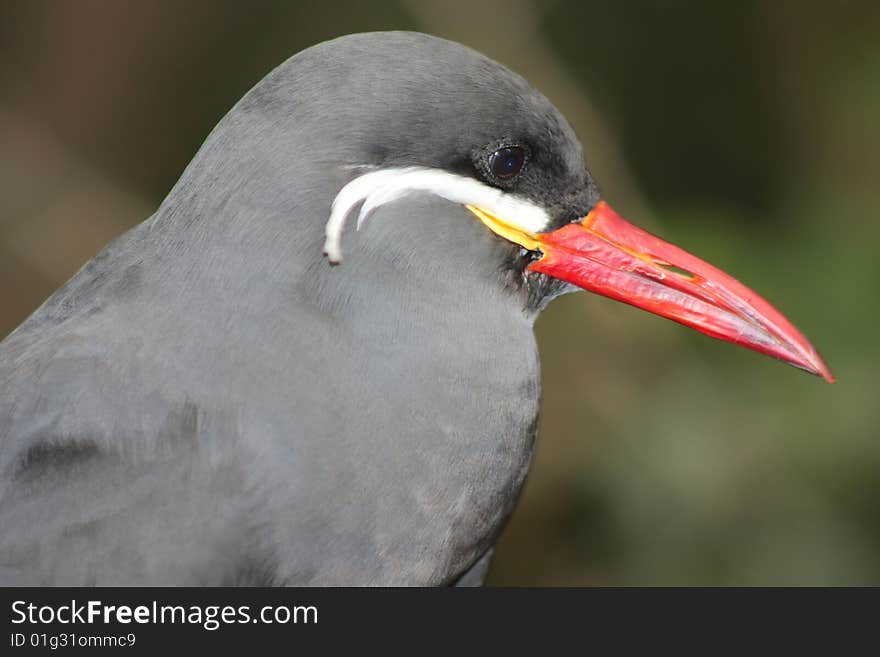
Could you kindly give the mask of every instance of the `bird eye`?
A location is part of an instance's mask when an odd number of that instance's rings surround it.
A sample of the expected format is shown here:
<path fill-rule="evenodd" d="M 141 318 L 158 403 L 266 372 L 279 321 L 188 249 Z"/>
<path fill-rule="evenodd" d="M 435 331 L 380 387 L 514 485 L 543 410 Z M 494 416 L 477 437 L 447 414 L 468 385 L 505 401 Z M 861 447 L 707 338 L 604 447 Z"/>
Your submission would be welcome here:
<path fill-rule="evenodd" d="M 526 151 L 521 147 L 513 146 L 498 149 L 489 157 L 489 167 L 493 175 L 499 179 L 504 180 L 508 180 L 516 176 L 522 168 L 526 158 Z"/>

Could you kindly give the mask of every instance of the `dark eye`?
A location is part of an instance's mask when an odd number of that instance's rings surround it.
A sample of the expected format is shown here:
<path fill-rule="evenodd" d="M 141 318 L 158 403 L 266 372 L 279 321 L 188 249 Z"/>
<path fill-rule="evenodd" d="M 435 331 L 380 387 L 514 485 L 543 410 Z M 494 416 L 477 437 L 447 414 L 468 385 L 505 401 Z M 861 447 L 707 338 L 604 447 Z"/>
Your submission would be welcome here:
<path fill-rule="evenodd" d="M 502 180 L 508 180 L 516 176 L 522 168 L 526 158 L 526 151 L 521 147 L 511 146 L 498 149 L 489 157 L 489 167 L 493 175 Z"/>

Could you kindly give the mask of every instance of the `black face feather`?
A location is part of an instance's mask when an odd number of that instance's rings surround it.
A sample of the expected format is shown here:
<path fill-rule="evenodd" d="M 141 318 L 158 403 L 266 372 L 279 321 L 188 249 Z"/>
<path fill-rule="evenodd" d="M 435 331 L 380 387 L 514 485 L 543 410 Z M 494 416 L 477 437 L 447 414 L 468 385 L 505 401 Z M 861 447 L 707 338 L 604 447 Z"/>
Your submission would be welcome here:
<path fill-rule="evenodd" d="M 548 276 L 542 273 L 527 270 L 528 266 L 541 257 L 542 254 L 511 244 L 499 266 L 499 277 L 507 287 L 514 291 L 522 297 L 525 311 L 530 314 L 537 314 L 542 310 L 555 298 L 568 292 L 577 291 L 575 287 L 563 281 Z"/>

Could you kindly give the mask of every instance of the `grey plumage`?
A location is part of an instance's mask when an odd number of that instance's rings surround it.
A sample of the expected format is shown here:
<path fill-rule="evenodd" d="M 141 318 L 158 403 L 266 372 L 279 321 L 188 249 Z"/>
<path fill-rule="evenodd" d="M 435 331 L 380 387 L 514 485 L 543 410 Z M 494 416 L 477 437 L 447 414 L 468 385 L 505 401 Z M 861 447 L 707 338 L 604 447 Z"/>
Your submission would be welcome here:
<path fill-rule="evenodd" d="M 257 85 L 221 121 L 155 214 L 107 247 L 0 345 L 0 582 L 7 584 L 446 584 L 454 582 L 491 549 L 522 484 L 533 448 L 540 372 L 531 324 L 543 304 L 568 288 L 539 274 L 525 273 L 520 249 L 493 234 L 462 207 L 429 195 L 415 194 L 379 209 L 361 229 L 344 233 L 345 263 L 332 268 L 322 256 L 323 228 L 336 192 L 365 167 L 426 165 L 475 176 L 474 154 L 512 136 L 541 144 L 516 192 L 546 206 L 559 225 L 585 213 L 598 199 L 572 129 L 543 96 L 505 68 L 457 44 L 412 33 L 378 33 L 346 37 L 311 48 L 286 61 Z"/>

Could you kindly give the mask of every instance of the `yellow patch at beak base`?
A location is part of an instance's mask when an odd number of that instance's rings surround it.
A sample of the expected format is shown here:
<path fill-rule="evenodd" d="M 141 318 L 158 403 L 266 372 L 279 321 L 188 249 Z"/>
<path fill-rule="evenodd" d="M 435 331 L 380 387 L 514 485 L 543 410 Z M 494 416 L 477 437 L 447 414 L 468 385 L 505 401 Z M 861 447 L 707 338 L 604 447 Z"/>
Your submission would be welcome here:
<path fill-rule="evenodd" d="M 525 232 L 521 229 L 512 226 L 483 208 L 471 205 L 464 205 L 471 212 L 494 233 L 530 251 L 540 251 L 540 244 L 532 234 Z"/>

